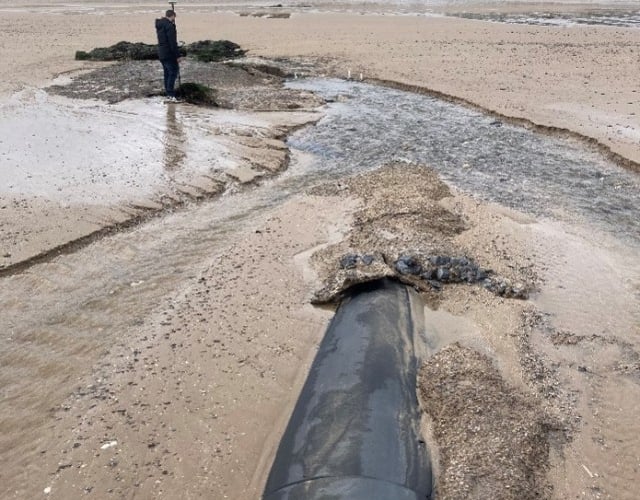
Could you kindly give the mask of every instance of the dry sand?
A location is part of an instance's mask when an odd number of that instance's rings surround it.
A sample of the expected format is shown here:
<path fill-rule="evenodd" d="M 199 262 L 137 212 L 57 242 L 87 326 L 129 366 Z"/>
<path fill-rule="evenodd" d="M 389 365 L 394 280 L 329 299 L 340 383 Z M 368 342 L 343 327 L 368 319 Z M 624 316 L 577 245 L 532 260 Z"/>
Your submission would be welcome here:
<path fill-rule="evenodd" d="M 510 447 L 532 471 L 527 484 L 537 489 L 531 497 L 634 499 L 640 464 L 636 408 L 640 398 L 639 373 L 640 273 L 635 252 L 602 235 L 584 236 L 579 229 L 544 221 L 436 188 L 426 203 L 420 191 L 404 192 L 399 173 L 389 168 L 376 177 L 298 197 L 259 216 L 252 225 L 230 236 L 225 252 L 195 266 L 191 277 L 167 292 L 142 325 L 132 325 L 121 334 L 105 357 L 69 380 L 70 399 L 50 402 L 55 408 L 25 445 L 1 449 L 1 497 L 36 498 L 46 490 L 50 498 L 158 498 L 258 498 L 276 445 L 331 311 L 310 307 L 311 295 L 321 289 L 342 249 L 385 251 L 370 245 L 386 238 L 390 255 L 404 249 L 466 254 L 510 279 L 535 284 L 540 292 L 530 301 L 508 300 L 476 286 L 447 286 L 442 293 L 426 296 L 431 307 L 425 309 L 427 324 L 445 349 L 426 363 L 423 374 L 441 385 L 422 385 L 427 425 L 437 447 L 438 488 L 444 498 L 524 498 L 521 491 L 505 492 L 500 486 L 521 480 L 523 471 L 508 460 Z M 247 16 L 200 7 L 180 12 L 180 39 L 226 38 L 238 42 L 253 55 L 297 57 L 320 61 L 329 72 L 393 81 L 461 99 L 500 114 L 588 136 L 631 162 L 640 162 L 638 103 L 635 86 L 640 32 L 630 29 L 585 27 L 556 29 L 429 17 L 295 12 L 287 20 Z M 0 83 L 5 102 L 16 91 L 31 91 L 62 73 L 92 66 L 71 60 L 75 50 L 109 45 L 123 39 L 153 42 L 151 7 L 101 7 L 102 16 L 76 9 L 65 15 L 39 8 L 2 10 L 6 32 L 0 55 L 13 69 Z M 381 234 L 363 234 L 359 216 L 375 217 L 385 206 L 369 197 L 376 190 L 425 212 L 420 221 L 391 218 Z M 469 376 L 495 390 L 471 394 L 482 404 L 495 403 L 495 412 L 478 416 L 470 405 L 441 390 L 451 384 L 469 385 Z M 493 450 L 440 424 L 455 416 L 460 427 L 474 426 L 496 439 L 502 471 L 490 466 Z M 423 223 L 438 226 L 436 248 L 415 239 Z M 3 242 L 19 223 L 10 213 L 2 233 Z M 440 186 L 430 171 L 414 185 Z M 509 430 L 495 422 L 497 417 L 521 419 Z M 52 244 L 35 236 L 34 251 L 46 251 Z M 76 213 L 65 222 L 74 227 L 87 220 Z M 470 439 L 478 446 L 475 454 L 468 452 Z M 521 431 L 517 439 L 507 438 L 512 429 Z"/>

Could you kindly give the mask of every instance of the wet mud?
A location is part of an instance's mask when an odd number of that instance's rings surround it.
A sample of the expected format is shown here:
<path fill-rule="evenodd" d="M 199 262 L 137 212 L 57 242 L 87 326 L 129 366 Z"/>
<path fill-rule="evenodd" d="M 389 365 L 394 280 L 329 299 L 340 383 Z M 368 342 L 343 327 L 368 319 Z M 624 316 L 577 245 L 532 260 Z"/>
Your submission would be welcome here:
<path fill-rule="evenodd" d="M 180 81 L 184 84 L 188 83 L 206 86 L 214 90 L 216 104 L 222 108 L 256 111 L 281 111 L 313 108 L 322 105 L 324 101 L 308 91 L 283 88 L 284 76 L 295 70 L 291 63 L 257 59 L 251 59 L 226 63 L 201 61 L 187 57 L 180 65 Z M 128 99 L 140 99 L 157 96 L 164 96 L 164 90 L 162 86 L 162 67 L 158 61 L 125 61 L 106 66 L 77 76 L 69 83 L 48 87 L 48 92 L 76 99 L 99 99 L 112 104 Z"/>

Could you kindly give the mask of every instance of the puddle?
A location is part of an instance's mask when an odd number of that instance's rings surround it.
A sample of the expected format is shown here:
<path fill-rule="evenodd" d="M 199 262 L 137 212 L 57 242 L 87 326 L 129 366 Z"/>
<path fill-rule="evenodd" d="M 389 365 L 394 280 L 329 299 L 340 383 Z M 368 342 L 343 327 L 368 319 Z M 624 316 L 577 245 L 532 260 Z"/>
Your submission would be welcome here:
<path fill-rule="evenodd" d="M 188 105 L 166 105 L 160 100 L 130 101 L 108 106 L 97 102 L 72 100 L 48 96 L 44 91 L 26 91 L 0 109 L 0 195 L 14 198 L 38 196 L 70 204 L 98 203 L 108 205 L 144 198 L 167 191 L 176 183 L 188 183 L 201 176 L 227 172 L 242 164 L 230 151 L 229 140 L 237 136 L 268 136 L 267 130 L 279 117 L 278 112 L 262 117 L 254 113 L 225 110 L 212 111 Z M 295 113 L 289 113 L 289 117 L 281 121 L 296 123 Z"/>

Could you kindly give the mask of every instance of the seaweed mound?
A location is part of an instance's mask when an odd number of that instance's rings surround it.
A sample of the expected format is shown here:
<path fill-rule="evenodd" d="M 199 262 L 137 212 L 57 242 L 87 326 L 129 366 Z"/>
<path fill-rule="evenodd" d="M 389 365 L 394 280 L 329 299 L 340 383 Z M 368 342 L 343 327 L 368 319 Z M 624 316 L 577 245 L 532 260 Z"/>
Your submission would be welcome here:
<path fill-rule="evenodd" d="M 176 93 L 179 97 L 187 102 L 192 104 L 217 107 L 218 105 L 215 99 L 215 90 L 205 85 L 190 82 L 186 82 L 181 84 Z"/>
<path fill-rule="evenodd" d="M 134 43 L 123 41 L 109 47 L 95 48 L 89 52 L 81 51 L 77 51 L 75 55 L 75 60 L 110 61 L 133 60 L 151 60 L 158 59 L 157 49 L 157 45 L 153 45 L 142 43 Z"/>
<path fill-rule="evenodd" d="M 204 62 L 214 62 L 241 57 L 246 54 L 246 50 L 241 49 L 239 45 L 233 42 L 226 40 L 220 40 L 216 41 L 208 40 L 196 42 L 188 45 L 187 50 L 188 54 L 198 60 Z"/>
<path fill-rule="evenodd" d="M 108 61 L 145 60 L 158 60 L 157 45 L 137 42 L 135 43 L 122 41 L 109 47 L 95 48 L 89 52 L 83 51 L 76 51 L 75 60 Z M 180 47 L 181 56 L 189 55 L 202 62 L 214 62 L 241 57 L 245 55 L 246 51 L 241 49 L 239 45 L 227 40 L 204 40 Z"/>

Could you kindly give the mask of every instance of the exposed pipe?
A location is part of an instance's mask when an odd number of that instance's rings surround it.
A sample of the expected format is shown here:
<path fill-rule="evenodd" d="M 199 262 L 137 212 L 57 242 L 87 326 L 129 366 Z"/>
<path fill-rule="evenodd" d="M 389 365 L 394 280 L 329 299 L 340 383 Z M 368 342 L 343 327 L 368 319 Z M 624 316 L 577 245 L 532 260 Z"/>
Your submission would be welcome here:
<path fill-rule="evenodd" d="M 322 341 L 278 449 L 264 492 L 263 500 L 422 500 L 431 498 L 432 486 L 431 468 L 427 450 L 419 430 L 420 418 L 416 393 L 416 378 L 417 364 L 414 347 L 416 336 L 412 312 L 412 292 L 406 286 L 383 279 L 358 290 L 341 304 Z"/>

